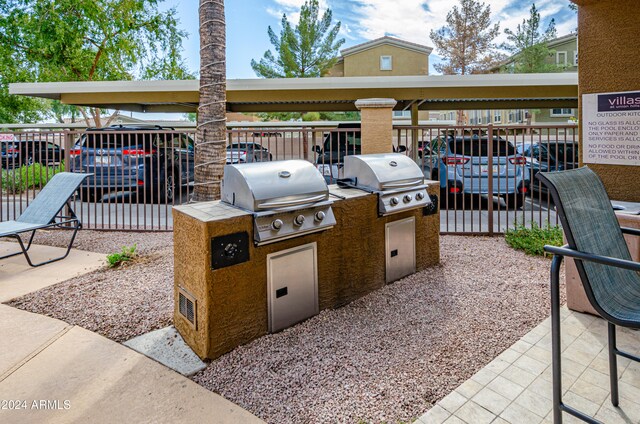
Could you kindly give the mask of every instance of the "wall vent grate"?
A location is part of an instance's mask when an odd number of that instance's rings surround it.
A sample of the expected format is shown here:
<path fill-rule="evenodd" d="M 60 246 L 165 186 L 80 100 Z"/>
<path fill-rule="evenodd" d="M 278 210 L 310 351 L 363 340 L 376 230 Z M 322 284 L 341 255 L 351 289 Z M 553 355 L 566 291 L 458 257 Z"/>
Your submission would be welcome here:
<path fill-rule="evenodd" d="M 195 329 L 196 323 L 196 301 L 194 297 L 181 288 L 179 288 L 178 294 L 179 312 Z"/>

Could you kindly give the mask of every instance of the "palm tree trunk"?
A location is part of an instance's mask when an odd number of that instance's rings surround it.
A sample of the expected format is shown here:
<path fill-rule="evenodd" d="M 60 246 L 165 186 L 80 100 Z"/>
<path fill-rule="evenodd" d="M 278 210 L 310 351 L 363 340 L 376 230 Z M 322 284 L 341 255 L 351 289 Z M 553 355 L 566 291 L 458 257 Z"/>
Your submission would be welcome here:
<path fill-rule="evenodd" d="M 198 201 L 216 200 L 220 198 L 220 184 L 226 159 L 226 71 L 225 48 L 226 42 L 224 4 L 224 0 L 200 0 L 199 5 L 200 37 L 200 92 L 195 145 L 195 167 L 194 172 L 195 186 L 193 200 Z"/>

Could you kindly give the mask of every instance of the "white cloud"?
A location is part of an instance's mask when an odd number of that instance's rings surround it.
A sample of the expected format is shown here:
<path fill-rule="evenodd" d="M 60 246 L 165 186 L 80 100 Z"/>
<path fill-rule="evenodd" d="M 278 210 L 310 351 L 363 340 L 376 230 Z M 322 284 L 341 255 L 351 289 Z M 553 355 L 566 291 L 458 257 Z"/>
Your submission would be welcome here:
<path fill-rule="evenodd" d="M 299 19 L 301 6 L 305 3 L 305 0 L 274 0 L 274 1 L 278 7 L 276 8 L 267 7 L 267 12 L 273 16 L 281 18 L 283 14 L 286 14 L 289 22 L 293 23 L 297 23 Z M 323 11 L 327 9 L 328 5 L 326 0 L 319 0 L 320 14 L 322 16 Z"/>
<path fill-rule="evenodd" d="M 351 29 L 354 35 L 358 35 L 365 40 L 371 40 L 389 33 L 405 40 L 428 45 L 432 45 L 429 35 L 429 31 L 438 29 L 446 24 L 446 14 L 460 2 L 453 0 L 406 0 L 395 2 L 387 0 L 361 0 L 359 5 L 353 7 L 353 16 L 349 17 L 351 21 L 358 24 L 352 24 Z M 504 28 L 514 29 L 524 19 L 528 17 L 531 3 L 521 0 L 492 0 L 484 2 L 491 6 L 491 12 L 494 22 L 500 23 L 500 36 L 496 39 L 498 43 L 505 41 Z M 545 24 L 549 18 L 568 7 L 568 0 L 537 0 L 536 5 Z M 561 22 L 556 21 L 559 36 L 572 31 L 577 25 L 575 18 Z M 297 0 L 277 0 L 275 1 L 292 3 Z"/>

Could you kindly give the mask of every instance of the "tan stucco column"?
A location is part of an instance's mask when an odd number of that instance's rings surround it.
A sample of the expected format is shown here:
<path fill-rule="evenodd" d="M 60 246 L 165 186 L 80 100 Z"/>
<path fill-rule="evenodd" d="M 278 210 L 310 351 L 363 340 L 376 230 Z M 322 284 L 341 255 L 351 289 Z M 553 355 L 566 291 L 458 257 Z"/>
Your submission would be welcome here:
<path fill-rule="evenodd" d="M 637 0 L 572 0 L 578 5 L 579 39 L 579 69 L 580 119 L 580 139 L 584 140 L 585 123 L 582 115 L 583 111 L 582 94 L 634 91 L 640 91 L 640 72 L 638 72 L 638 59 L 640 55 L 640 24 L 640 8 Z M 640 165 L 624 165 L 586 164 L 601 177 L 611 199 L 640 202 L 640 191 L 637 186 L 640 179 Z M 581 162 L 583 156 L 581 151 Z"/>
<path fill-rule="evenodd" d="M 393 151 L 393 123 L 392 121 L 393 115 L 392 111 L 397 102 L 393 99 L 378 98 L 360 99 L 355 102 L 355 106 L 360 110 L 361 116 L 361 154 L 384 153 L 389 153 Z"/>

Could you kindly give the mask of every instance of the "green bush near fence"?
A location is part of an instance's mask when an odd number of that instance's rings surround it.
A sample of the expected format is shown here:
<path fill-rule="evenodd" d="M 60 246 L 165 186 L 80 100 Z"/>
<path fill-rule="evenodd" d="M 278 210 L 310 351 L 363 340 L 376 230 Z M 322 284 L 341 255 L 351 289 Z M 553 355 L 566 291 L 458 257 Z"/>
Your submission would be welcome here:
<path fill-rule="evenodd" d="M 525 251 L 528 255 L 547 256 L 543 249 L 544 245 L 563 246 L 563 234 L 562 229 L 558 226 L 551 226 L 547 224 L 544 229 L 540 227 L 533 221 L 530 228 L 518 223 L 515 228 L 507 230 L 505 234 L 505 240 L 509 246 L 515 249 Z"/>
<path fill-rule="evenodd" d="M 20 194 L 28 190 L 37 189 L 41 189 L 56 173 L 64 171 L 64 163 L 54 166 L 47 166 L 37 163 L 30 165 L 24 165 L 18 168 L 11 169 L 2 171 L 0 182 L 3 192 L 10 194 Z"/>

